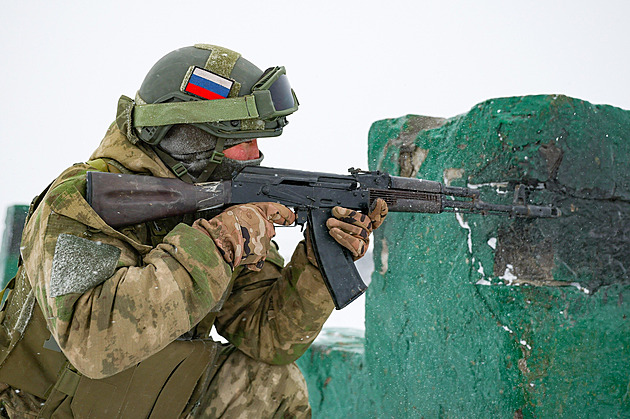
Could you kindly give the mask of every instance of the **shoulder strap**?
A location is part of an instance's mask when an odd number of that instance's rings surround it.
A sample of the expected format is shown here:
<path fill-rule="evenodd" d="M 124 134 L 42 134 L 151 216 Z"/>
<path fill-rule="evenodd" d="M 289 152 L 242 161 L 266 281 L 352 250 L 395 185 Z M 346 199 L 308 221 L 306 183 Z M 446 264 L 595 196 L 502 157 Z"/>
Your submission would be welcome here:
<path fill-rule="evenodd" d="M 179 178 L 184 181 L 188 183 L 194 183 L 193 179 L 192 179 L 187 170 L 182 163 L 178 161 L 163 151 L 158 148 L 160 147 L 154 147 L 153 150 L 159 157 L 168 168 Z"/>

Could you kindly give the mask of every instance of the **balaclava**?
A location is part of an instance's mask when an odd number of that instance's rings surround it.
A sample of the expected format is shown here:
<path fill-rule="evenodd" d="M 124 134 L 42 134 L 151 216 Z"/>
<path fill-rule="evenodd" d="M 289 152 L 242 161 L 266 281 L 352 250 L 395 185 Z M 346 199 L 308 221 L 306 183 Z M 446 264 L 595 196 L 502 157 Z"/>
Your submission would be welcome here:
<path fill-rule="evenodd" d="M 217 141 L 217 137 L 192 125 L 174 125 L 167 133 L 158 146 L 163 151 L 176 160 L 181 162 L 187 170 L 193 181 L 196 181 L 209 163 L 213 152 L 216 147 Z M 235 171 L 237 171 L 247 166 L 259 166 L 263 159 L 263 155 L 261 152 L 259 157 L 255 159 L 243 161 L 223 157 L 222 163 L 213 171 L 208 181 L 225 180 L 230 179 Z M 248 141 L 250 139 L 227 139 L 225 146 L 226 149 L 235 145 Z"/>

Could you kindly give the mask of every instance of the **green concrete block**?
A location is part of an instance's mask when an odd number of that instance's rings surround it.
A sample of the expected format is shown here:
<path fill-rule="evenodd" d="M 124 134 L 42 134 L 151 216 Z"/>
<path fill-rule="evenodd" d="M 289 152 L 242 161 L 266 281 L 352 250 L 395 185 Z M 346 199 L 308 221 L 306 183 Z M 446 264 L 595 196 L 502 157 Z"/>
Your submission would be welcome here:
<path fill-rule="evenodd" d="M 309 349 L 297 362 L 305 377 L 309 391 L 309 399 L 312 409 L 314 418 L 365 418 L 372 417 L 375 410 L 370 383 L 365 368 L 363 330 L 340 328 L 338 329 L 324 329 L 316 341 Z"/>
<path fill-rule="evenodd" d="M 374 390 L 375 417 L 630 417 L 630 281 L 626 267 L 630 258 L 630 160 L 630 112 L 609 106 L 599 106 L 563 96 L 533 96 L 490 100 L 476 106 L 468 113 L 448 120 L 410 115 L 375 123 L 370 132 L 370 168 L 479 189 L 485 202 L 510 203 L 515 184 L 529 185 L 531 203 L 557 205 L 564 213 L 560 219 L 528 220 L 494 216 L 441 214 L 391 214 L 375 236 L 375 270 L 366 301 L 366 368 Z"/>
<path fill-rule="evenodd" d="M 5 285 L 16 275 L 20 251 L 20 244 L 22 232 L 28 210 L 28 206 L 20 205 L 16 205 L 8 207 L 5 223 L 5 228 L 3 233 L 2 246 L 0 250 L 0 264 L 2 271 L 2 276 L 0 279 L 0 290 L 4 289 Z"/>

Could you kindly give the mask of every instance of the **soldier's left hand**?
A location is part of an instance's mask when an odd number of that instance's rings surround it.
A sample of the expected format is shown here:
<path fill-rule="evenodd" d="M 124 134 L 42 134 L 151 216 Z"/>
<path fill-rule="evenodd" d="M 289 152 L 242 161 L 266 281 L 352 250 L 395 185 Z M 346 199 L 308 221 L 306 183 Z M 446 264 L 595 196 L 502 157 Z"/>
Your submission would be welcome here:
<path fill-rule="evenodd" d="M 367 251 L 369 243 L 369 236 L 373 230 L 380 226 L 388 213 L 388 208 L 386 202 L 378 197 L 373 203 L 367 215 L 357 211 L 341 207 L 333 207 L 332 212 L 333 218 L 329 218 L 326 224 L 332 237 L 340 244 L 349 250 L 352 254 L 355 261 L 362 257 Z"/>

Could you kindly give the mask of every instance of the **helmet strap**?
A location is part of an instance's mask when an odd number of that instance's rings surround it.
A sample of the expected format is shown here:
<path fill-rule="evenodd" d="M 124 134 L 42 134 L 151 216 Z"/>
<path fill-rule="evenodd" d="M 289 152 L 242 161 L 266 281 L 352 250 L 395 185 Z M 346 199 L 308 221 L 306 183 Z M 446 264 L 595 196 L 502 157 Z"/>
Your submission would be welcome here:
<path fill-rule="evenodd" d="M 175 159 L 165 152 L 157 147 L 152 147 L 154 152 L 158 155 L 161 160 L 165 163 L 176 176 L 182 180 L 190 184 L 195 183 L 184 165 L 179 161 Z"/>
<path fill-rule="evenodd" d="M 210 161 L 204 170 L 197 179 L 197 182 L 201 183 L 207 181 L 218 166 L 222 163 L 224 156 L 223 152 L 225 144 L 225 138 L 218 137 L 216 146 L 212 154 Z"/>

